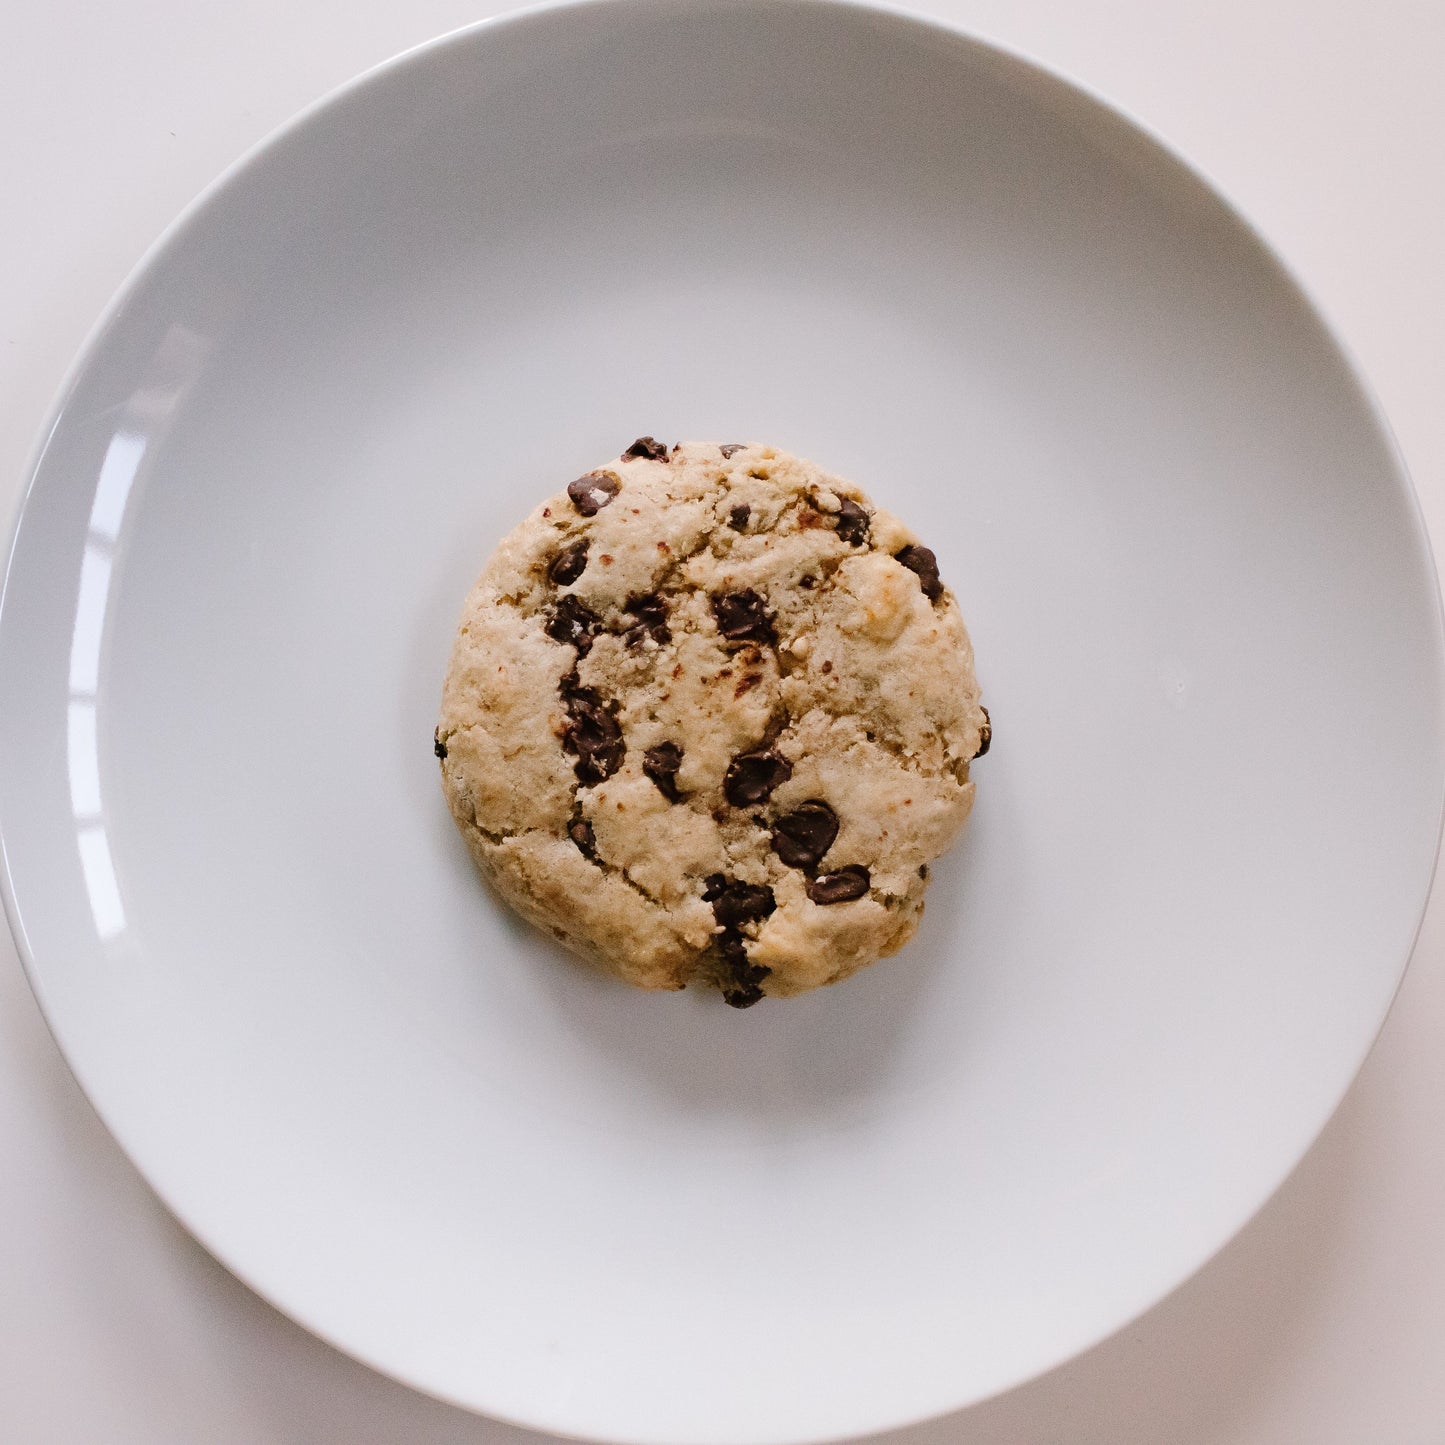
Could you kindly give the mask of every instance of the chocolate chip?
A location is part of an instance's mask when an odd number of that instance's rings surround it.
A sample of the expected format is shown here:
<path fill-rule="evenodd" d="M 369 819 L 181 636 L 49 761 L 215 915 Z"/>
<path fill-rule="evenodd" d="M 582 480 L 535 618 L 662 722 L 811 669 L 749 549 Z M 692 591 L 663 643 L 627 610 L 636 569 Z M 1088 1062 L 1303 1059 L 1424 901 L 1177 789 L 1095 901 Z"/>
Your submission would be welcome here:
<path fill-rule="evenodd" d="M 983 714 L 983 721 L 980 731 L 980 743 L 974 756 L 975 760 L 985 755 L 989 750 L 991 745 L 992 733 L 991 719 L 987 709 L 981 706 L 980 710 Z"/>
<path fill-rule="evenodd" d="M 632 458 L 658 460 L 666 460 L 668 453 L 667 446 L 650 436 L 639 437 L 623 454 L 623 458 Z"/>
<path fill-rule="evenodd" d="M 931 549 L 918 545 L 909 545 L 894 554 L 895 559 L 918 576 L 924 594 L 931 601 L 936 601 L 942 596 L 943 588 L 939 575 L 936 556 Z"/>
<path fill-rule="evenodd" d="M 437 759 L 444 760 L 448 755 L 447 744 L 441 738 L 439 727 L 434 731 L 434 753 Z"/>
<path fill-rule="evenodd" d="M 816 579 L 810 575 L 804 575 L 799 582 L 799 586 L 805 590 L 812 590 L 816 583 Z"/>
<path fill-rule="evenodd" d="M 776 904 L 772 889 L 766 885 L 755 885 L 728 878 L 721 874 L 713 874 L 706 879 L 703 900 L 711 904 L 715 919 L 723 928 L 736 930 L 748 923 L 757 922 L 775 912 Z"/>
<path fill-rule="evenodd" d="M 751 588 L 711 597 L 711 607 L 722 636 L 731 641 L 753 640 L 776 643 L 776 633 L 761 596 Z"/>
<path fill-rule="evenodd" d="M 729 517 L 729 525 L 734 531 L 742 532 L 746 529 L 750 516 L 750 506 L 746 504 L 741 504 L 732 508 Z"/>
<path fill-rule="evenodd" d="M 844 497 L 840 502 L 836 531 L 839 538 L 851 545 L 861 545 L 867 540 L 870 530 L 870 518 L 868 513 L 859 503 Z"/>
<path fill-rule="evenodd" d="M 724 973 L 720 981 L 723 999 L 729 1006 L 740 1009 L 750 1007 L 764 996 L 760 984 L 772 972 L 769 968 L 749 962 L 741 935 L 729 931 L 724 934 L 718 945 L 724 961 Z"/>
<path fill-rule="evenodd" d="M 736 452 L 746 449 L 746 444 L 720 444 L 719 449 L 724 458 L 731 458 Z"/>
<path fill-rule="evenodd" d="M 672 638 L 667 622 L 667 612 L 662 598 L 656 594 L 630 596 L 624 605 L 624 611 L 638 619 L 627 632 L 628 645 L 638 645 L 647 634 L 660 643 L 666 643 Z"/>
<path fill-rule="evenodd" d="M 807 895 L 816 904 L 825 905 L 855 900 L 866 896 L 872 883 L 868 868 L 858 865 L 850 865 L 834 872 L 820 875 L 806 884 Z"/>
<path fill-rule="evenodd" d="M 552 583 L 558 586 L 566 586 L 576 581 L 586 568 L 589 540 L 584 538 L 573 542 L 559 552 L 549 567 L 548 576 Z"/>
<path fill-rule="evenodd" d="M 569 836 L 582 854 L 589 859 L 595 859 L 595 833 L 592 825 L 587 819 L 578 817 L 571 822 L 568 829 Z"/>
<path fill-rule="evenodd" d="M 772 849 L 786 865 L 798 868 L 811 868 L 819 863 L 832 845 L 839 831 L 839 822 L 832 808 L 823 800 L 808 800 L 775 821 L 772 836 Z"/>
<path fill-rule="evenodd" d="M 563 735 L 563 747 L 577 757 L 574 770 L 579 781 L 587 785 L 599 783 L 614 774 L 621 765 L 626 752 L 620 725 L 595 692 L 589 689 L 578 689 L 569 693 L 566 698 L 569 721 Z"/>
<path fill-rule="evenodd" d="M 551 609 L 544 627 L 546 633 L 551 639 L 576 647 L 579 656 L 585 656 L 591 648 L 593 637 L 600 628 L 601 619 L 574 595 L 570 594 L 561 598 Z"/>
<path fill-rule="evenodd" d="M 592 517 L 612 501 L 620 490 L 621 480 L 615 473 L 605 470 L 598 470 L 585 474 L 568 484 L 567 492 L 577 510 L 585 517 Z"/>
<path fill-rule="evenodd" d="M 771 749 L 737 755 L 731 761 L 726 772 L 723 787 L 728 802 L 737 807 L 746 807 L 762 802 L 781 784 L 791 776 L 792 768 L 788 760 Z"/>
<path fill-rule="evenodd" d="M 676 775 L 680 768 L 683 752 L 678 744 L 668 741 L 646 750 L 644 754 L 643 770 L 668 800 L 675 803 L 680 801 L 681 796 L 677 788 Z"/>
<path fill-rule="evenodd" d="M 738 972 L 748 974 L 747 978 L 723 987 L 722 995 L 725 1003 L 737 1009 L 747 1009 L 765 997 L 759 984 L 770 972 L 768 968 L 748 963 Z"/>

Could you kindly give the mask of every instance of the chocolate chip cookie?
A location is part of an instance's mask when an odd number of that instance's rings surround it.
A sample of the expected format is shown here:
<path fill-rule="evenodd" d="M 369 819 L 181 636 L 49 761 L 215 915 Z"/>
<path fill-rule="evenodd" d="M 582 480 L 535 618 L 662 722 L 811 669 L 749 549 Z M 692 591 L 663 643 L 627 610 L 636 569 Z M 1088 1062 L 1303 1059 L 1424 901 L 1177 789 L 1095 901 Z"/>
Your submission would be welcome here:
<path fill-rule="evenodd" d="M 971 761 L 987 752 L 992 729 L 975 680 L 970 639 L 932 551 L 852 484 L 765 445 L 660 442 L 643 436 L 613 461 L 572 481 L 504 539 L 464 605 L 433 742 L 449 807 L 482 872 L 517 911 L 579 954 L 644 989 L 712 984 L 737 1008 L 836 982 L 904 944 L 919 926 L 930 863 L 952 843 L 972 807 Z"/>

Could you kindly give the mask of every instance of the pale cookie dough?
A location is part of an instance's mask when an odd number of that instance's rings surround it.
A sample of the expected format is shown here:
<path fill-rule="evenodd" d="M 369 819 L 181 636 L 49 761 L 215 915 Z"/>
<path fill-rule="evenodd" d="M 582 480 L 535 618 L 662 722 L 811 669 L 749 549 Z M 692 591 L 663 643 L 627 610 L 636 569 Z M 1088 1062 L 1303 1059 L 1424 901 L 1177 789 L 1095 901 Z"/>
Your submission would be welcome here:
<path fill-rule="evenodd" d="M 618 459 L 570 483 L 504 539 L 466 601 L 434 738 L 447 801 L 481 871 L 520 914 L 621 979 L 644 988 L 678 989 L 693 981 L 715 984 L 735 1007 L 832 984 L 903 945 L 918 927 L 930 863 L 954 841 L 973 804 L 969 763 L 988 749 L 991 730 L 974 675 L 971 646 L 952 593 L 940 582 L 933 552 L 853 485 L 771 447 L 688 443 L 669 448 L 643 437 Z"/>

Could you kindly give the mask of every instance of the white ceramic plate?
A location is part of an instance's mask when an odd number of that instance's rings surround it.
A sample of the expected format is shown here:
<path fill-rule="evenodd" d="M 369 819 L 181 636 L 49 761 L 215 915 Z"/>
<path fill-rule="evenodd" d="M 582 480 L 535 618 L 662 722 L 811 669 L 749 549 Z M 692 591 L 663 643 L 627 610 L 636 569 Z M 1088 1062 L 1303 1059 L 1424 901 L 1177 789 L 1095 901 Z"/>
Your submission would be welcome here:
<path fill-rule="evenodd" d="M 288 1313 L 360 1358 L 438 1396 L 551 1431 L 630 1442 L 784 1442 L 870 1431 L 968 1404 L 1047 1368 L 1129 1320 L 1193 1270 L 1265 1199 L 1316 1134 L 1363 1058 L 1401 975 L 1430 879 L 1443 799 L 1441 626 L 1429 552 L 1406 477 L 1361 382 L 1283 268 L 1210 188 L 1127 121 L 1057 78 L 950 31 L 860 8 L 801 3 L 625 3 L 548 11 L 459 33 L 379 70 L 308 113 L 216 185 L 147 258 L 84 353 L 37 461 L 0 612 L 0 797 L 10 913 L 54 1032 L 99 1111 L 162 1197 L 218 1256 Z M 857 478 L 933 545 L 971 623 L 996 733 L 967 840 L 939 867 L 921 935 L 905 954 L 832 991 L 738 1015 L 711 997 L 642 995 L 589 975 L 501 911 L 477 883 L 441 800 L 430 734 L 457 607 L 493 543 L 541 496 L 638 435 L 767 439 Z"/>

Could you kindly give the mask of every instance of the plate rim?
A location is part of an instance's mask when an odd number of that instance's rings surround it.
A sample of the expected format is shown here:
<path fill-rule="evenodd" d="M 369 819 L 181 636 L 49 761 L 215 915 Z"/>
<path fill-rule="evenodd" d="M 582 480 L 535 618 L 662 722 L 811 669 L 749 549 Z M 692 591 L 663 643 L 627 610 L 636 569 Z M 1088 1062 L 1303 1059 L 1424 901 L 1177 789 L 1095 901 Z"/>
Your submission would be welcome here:
<path fill-rule="evenodd" d="M 1433 590 L 1434 673 L 1431 681 L 1439 713 L 1445 717 L 1445 606 L 1439 567 L 1420 497 L 1398 439 L 1370 379 L 1328 307 L 1225 186 L 1151 124 L 1066 68 L 1000 38 L 889 0 L 685 0 L 687 7 L 856 14 L 947 41 L 1061 91 L 1153 152 L 1212 201 L 1272 268 L 1332 349 L 1381 441 L 1409 526 L 1411 544 L 1424 564 L 1423 579 Z M 537 0 L 460 25 L 400 50 L 321 93 L 245 148 L 192 197 L 141 253 L 97 316 L 66 367 L 23 468 L 20 494 L 10 519 L 0 575 L 0 624 L 3 629 L 16 556 L 35 500 L 46 455 L 84 374 L 132 300 L 213 202 L 256 164 L 305 131 L 318 117 L 413 62 L 493 31 L 519 29 L 563 11 L 624 10 L 656 15 L 680 8 L 677 0 Z M 472 1402 L 435 1386 L 420 1384 L 278 1301 L 225 1253 L 159 1188 L 86 1083 L 47 1005 L 38 957 L 31 945 L 11 869 L 12 842 L 0 810 L 0 899 L 27 983 L 59 1055 L 94 1113 L 167 1213 L 230 1274 L 269 1306 L 343 1355 L 410 1390 L 465 1412 L 526 1430 L 603 1445 L 665 1445 L 656 1434 L 580 1434 L 538 1413 L 526 1418 Z M 1025 1369 L 987 1392 L 945 1407 L 866 1423 L 863 1433 L 903 1430 L 961 1413 L 1059 1370 L 1134 1325 L 1211 1264 L 1266 1207 L 1308 1154 L 1350 1091 L 1394 1007 L 1415 952 L 1439 874 L 1445 823 L 1445 761 L 1443 755 L 1436 781 L 1434 847 L 1413 927 L 1387 997 L 1344 1083 L 1299 1147 L 1279 1168 L 1256 1204 L 1184 1272 L 1156 1291 L 1126 1318 L 1044 1363 Z M 859 1435 L 855 1429 L 845 1436 L 752 1431 L 748 1445 L 824 1445 Z"/>

